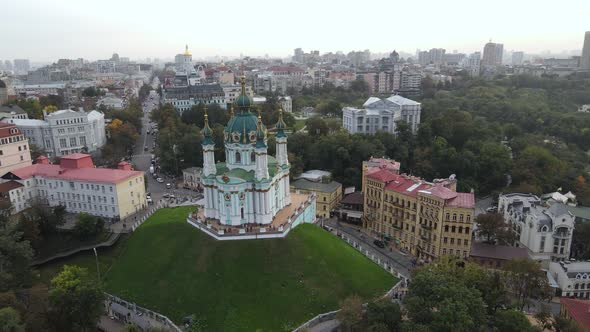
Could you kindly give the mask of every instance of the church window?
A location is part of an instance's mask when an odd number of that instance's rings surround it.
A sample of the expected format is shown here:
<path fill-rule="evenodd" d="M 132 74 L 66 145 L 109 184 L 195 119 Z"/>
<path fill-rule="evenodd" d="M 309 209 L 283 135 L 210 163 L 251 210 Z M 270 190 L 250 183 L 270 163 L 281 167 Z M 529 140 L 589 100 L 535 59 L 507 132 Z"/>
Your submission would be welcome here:
<path fill-rule="evenodd" d="M 237 163 L 241 163 L 241 154 L 238 152 L 236 152 L 235 158 L 235 162 Z"/>

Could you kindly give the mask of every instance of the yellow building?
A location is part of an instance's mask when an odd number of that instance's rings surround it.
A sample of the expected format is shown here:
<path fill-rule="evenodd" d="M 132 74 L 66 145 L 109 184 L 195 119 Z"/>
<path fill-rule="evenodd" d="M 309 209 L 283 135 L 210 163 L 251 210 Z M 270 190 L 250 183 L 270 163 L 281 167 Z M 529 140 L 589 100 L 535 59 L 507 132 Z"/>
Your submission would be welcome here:
<path fill-rule="evenodd" d="M 24 136 L 20 129 L 13 124 L 4 123 L 0 123 L 0 176 L 12 170 L 31 165 L 32 164 L 28 141 Z"/>
<path fill-rule="evenodd" d="M 323 218 L 330 218 L 330 212 L 336 208 L 342 199 L 342 186 L 340 183 L 333 181 L 327 183 L 310 181 L 306 179 L 299 179 L 299 180 L 292 182 L 290 186 L 292 191 L 305 194 L 312 193 L 312 192 L 316 194 L 316 214 Z"/>
<path fill-rule="evenodd" d="M 363 226 L 374 234 L 385 239 L 391 240 L 393 245 L 412 254 L 417 257 L 429 261 L 443 255 L 455 255 L 468 258 L 471 245 L 471 234 L 474 222 L 474 194 L 456 192 L 456 181 L 452 179 L 436 180 L 432 183 L 427 182 L 420 178 L 396 174 L 388 169 L 380 169 L 375 171 L 365 173 L 363 181 L 365 188 L 365 193 Z"/>

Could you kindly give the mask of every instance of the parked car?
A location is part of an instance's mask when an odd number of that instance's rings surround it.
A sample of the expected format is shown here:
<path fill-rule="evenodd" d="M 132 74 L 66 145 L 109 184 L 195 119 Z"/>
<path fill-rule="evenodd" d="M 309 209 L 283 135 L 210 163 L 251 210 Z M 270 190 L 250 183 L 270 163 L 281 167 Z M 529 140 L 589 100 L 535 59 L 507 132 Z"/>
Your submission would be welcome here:
<path fill-rule="evenodd" d="M 158 179 L 157 177 L 156 181 L 159 183 L 163 183 L 165 181 L 163 179 L 159 177 Z"/>
<path fill-rule="evenodd" d="M 146 198 L 147 204 L 153 204 L 153 201 L 151 197 L 148 197 L 147 200 Z"/>
<path fill-rule="evenodd" d="M 497 212 L 498 207 L 496 206 L 490 206 L 492 207 L 488 207 L 486 210 L 486 212 L 490 213 L 494 213 Z"/>
<path fill-rule="evenodd" d="M 169 183 L 166 184 L 166 189 L 171 189 L 172 185 Z"/>
<path fill-rule="evenodd" d="M 168 193 L 164 193 L 163 196 L 165 198 L 169 198 L 170 196 L 170 194 Z"/>
<path fill-rule="evenodd" d="M 373 243 L 378 247 L 381 248 L 385 248 L 385 246 L 384 242 L 379 240 L 375 240 Z"/>

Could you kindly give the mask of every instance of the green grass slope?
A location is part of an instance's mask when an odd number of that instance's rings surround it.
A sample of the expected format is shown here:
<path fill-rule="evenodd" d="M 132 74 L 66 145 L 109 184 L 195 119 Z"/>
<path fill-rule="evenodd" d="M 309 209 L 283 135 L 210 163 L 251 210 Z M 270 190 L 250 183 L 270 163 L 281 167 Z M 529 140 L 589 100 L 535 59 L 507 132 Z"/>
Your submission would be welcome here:
<path fill-rule="evenodd" d="M 216 241 L 185 222 L 189 208 L 162 209 L 156 213 L 129 238 L 121 255 L 114 262 L 104 280 L 107 291 L 169 316 L 172 320 L 179 321 L 182 317 L 193 314 L 206 321 L 208 331 L 276 331 L 289 330 L 320 313 L 336 309 L 339 301 L 352 294 L 356 294 L 368 299 L 381 295 L 395 283 L 395 279 L 339 239 L 313 225 L 302 225 L 293 230 L 286 239 L 227 241 Z"/>

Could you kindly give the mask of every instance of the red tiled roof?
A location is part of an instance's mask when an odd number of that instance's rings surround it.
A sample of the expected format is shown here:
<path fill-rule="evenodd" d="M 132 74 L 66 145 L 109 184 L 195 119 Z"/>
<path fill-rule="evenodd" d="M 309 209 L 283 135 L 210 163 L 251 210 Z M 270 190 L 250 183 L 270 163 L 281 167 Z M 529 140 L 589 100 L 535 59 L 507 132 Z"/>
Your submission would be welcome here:
<path fill-rule="evenodd" d="M 458 193 L 447 188 L 442 186 L 433 186 L 433 187 L 429 189 L 424 193 L 432 195 L 445 200 L 453 199 L 453 198 L 457 197 Z"/>
<path fill-rule="evenodd" d="M 385 189 L 395 191 L 409 196 L 416 197 L 418 192 L 421 190 L 428 190 L 431 186 L 430 184 L 419 180 L 407 177 L 402 175 L 398 175 L 397 178 L 386 185 Z"/>
<path fill-rule="evenodd" d="M 456 197 L 447 202 L 447 206 L 453 207 L 470 208 L 474 208 L 475 204 L 475 202 L 474 193 L 463 193 L 459 192 Z"/>
<path fill-rule="evenodd" d="M 580 327 L 587 331 L 590 330 L 590 300 L 581 300 L 577 299 L 561 298 L 560 301 L 562 305 L 566 307 L 566 308 L 573 320 L 575 320 Z"/>
<path fill-rule="evenodd" d="M 399 176 L 387 170 L 383 169 L 380 170 L 372 173 L 370 173 L 367 177 L 383 182 L 388 182 L 393 180 L 397 178 Z"/>
<path fill-rule="evenodd" d="M 110 183 L 115 184 L 123 181 L 131 177 L 143 174 L 141 171 L 132 171 L 116 169 L 98 168 L 90 168 L 86 167 L 82 168 L 63 168 L 58 165 L 46 164 L 35 164 L 11 171 L 6 174 L 13 174 L 21 179 L 27 179 L 36 176 L 42 176 L 48 178 L 67 180 L 92 182 L 105 183 Z"/>

